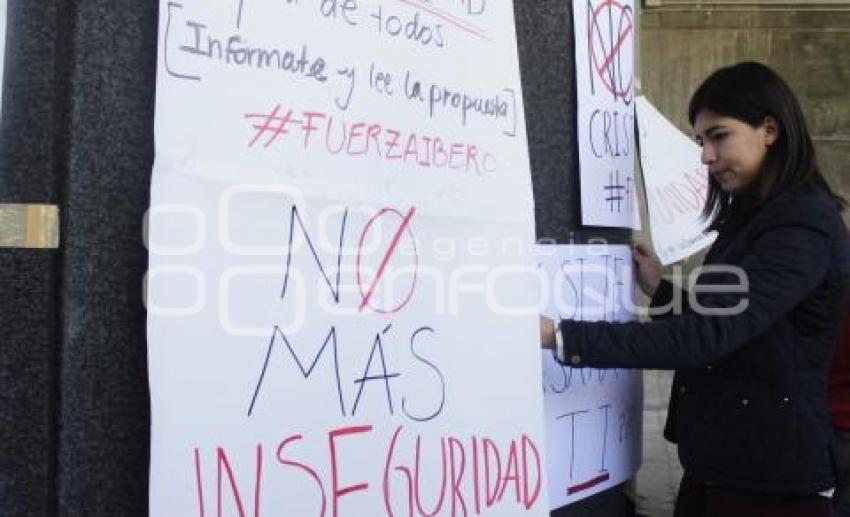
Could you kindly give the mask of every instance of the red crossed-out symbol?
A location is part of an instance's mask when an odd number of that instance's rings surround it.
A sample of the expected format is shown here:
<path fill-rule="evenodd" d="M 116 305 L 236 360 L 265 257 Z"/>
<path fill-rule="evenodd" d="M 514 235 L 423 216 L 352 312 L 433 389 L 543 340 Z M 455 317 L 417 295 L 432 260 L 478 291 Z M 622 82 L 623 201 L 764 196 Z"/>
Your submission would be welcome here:
<path fill-rule="evenodd" d="M 414 293 L 418 274 L 418 253 L 414 236 L 410 228 L 410 223 L 415 213 L 415 207 L 411 207 L 406 215 L 393 208 L 383 208 L 368 221 L 360 237 L 356 264 L 357 280 L 362 298 L 359 308 L 361 312 L 367 305 L 376 312 L 384 314 L 398 313 L 410 301 Z M 403 276 L 411 276 L 409 291 L 398 301 L 394 298 L 388 302 L 389 308 L 382 306 L 375 307 L 374 298 L 376 289 L 381 281 L 385 276 L 402 238 L 406 234 L 412 243 L 413 255 L 413 267 L 407 270 L 399 269 Z M 363 271 L 363 263 L 364 245 L 375 223 L 386 218 L 399 218 L 401 221 L 391 238 L 381 261 L 367 288 L 364 289 L 364 282 L 366 275 Z"/>
<path fill-rule="evenodd" d="M 632 98 L 633 68 L 633 56 L 624 54 L 627 49 L 633 49 L 633 11 L 631 6 L 621 4 L 616 0 L 604 0 L 595 7 L 588 1 L 588 42 L 589 64 L 593 68 L 590 79 L 593 93 L 594 73 L 600 77 L 604 86 L 614 97 L 615 102 L 619 97 L 627 105 L 631 103 Z"/>

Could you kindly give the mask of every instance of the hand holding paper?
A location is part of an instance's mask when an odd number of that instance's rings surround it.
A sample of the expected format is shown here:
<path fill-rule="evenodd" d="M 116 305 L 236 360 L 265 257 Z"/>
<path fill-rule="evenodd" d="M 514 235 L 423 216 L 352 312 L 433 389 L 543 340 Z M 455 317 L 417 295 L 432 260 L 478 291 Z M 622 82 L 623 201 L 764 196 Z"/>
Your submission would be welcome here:
<path fill-rule="evenodd" d="M 662 265 L 658 257 L 650 244 L 639 243 L 634 245 L 632 252 L 633 259 L 636 267 L 636 281 L 641 289 L 647 296 L 652 297 L 659 286 L 662 274 Z"/>

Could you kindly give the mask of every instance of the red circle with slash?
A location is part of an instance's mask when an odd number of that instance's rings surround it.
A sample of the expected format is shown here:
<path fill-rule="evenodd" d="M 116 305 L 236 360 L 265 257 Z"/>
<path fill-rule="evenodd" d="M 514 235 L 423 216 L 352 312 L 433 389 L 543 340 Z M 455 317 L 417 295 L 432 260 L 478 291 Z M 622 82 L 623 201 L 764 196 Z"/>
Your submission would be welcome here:
<path fill-rule="evenodd" d="M 360 312 L 367 306 L 378 313 L 385 314 L 397 313 L 409 303 L 414 293 L 418 276 L 418 252 L 415 239 L 410 227 L 410 222 L 415 212 L 415 207 L 411 207 L 409 211 L 405 214 L 393 208 L 386 207 L 382 209 L 368 221 L 362 232 L 359 242 L 356 266 L 358 285 L 362 298 L 359 308 Z M 396 303 L 391 301 L 391 308 L 379 307 L 374 303 L 374 295 L 377 287 L 385 276 L 403 235 L 408 237 L 413 246 L 413 278 L 409 289 L 404 297 Z M 390 242 L 387 247 L 377 271 L 369 284 L 368 288 L 364 288 L 364 275 L 362 271 L 363 248 L 366 239 L 376 222 L 390 218 L 400 218 L 400 223 L 394 232 Z"/>

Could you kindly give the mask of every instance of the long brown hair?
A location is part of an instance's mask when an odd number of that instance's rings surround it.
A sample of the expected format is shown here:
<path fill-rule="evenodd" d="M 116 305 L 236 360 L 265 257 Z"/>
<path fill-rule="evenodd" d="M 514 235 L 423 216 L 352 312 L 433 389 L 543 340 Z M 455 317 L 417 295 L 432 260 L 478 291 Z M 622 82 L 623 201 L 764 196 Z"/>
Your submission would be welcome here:
<path fill-rule="evenodd" d="M 841 211 L 847 205 L 846 201 L 832 190 L 818 168 L 814 148 L 799 102 L 785 81 L 769 67 L 755 62 L 744 62 L 716 70 L 697 88 L 690 101 L 688 111 L 689 120 L 692 126 L 699 112 L 705 110 L 724 116 L 735 118 L 755 128 L 761 126 L 769 115 L 775 119 L 779 128 L 779 134 L 775 143 L 769 148 L 757 180 L 752 209 L 788 190 L 807 182 L 818 185 L 830 195 Z M 711 221 L 710 229 L 715 229 L 740 207 L 735 206 L 733 195 L 723 191 L 713 178 L 709 176 L 707 197 L 702 216 Z"/>

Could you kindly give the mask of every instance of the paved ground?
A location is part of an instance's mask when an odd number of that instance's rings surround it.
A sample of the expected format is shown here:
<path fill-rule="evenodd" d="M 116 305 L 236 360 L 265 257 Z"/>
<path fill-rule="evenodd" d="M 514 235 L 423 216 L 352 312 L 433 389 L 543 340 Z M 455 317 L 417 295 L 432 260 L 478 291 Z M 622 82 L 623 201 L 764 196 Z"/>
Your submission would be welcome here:
<path fill-rule="evenodd" d="M 635 481 L 637 515 L 651 517 L 672 517 L 672 510 L 682 471 L 677 455 L 675 446 L 664 440 L 662 434 L 666 417 L 670 387 L 673 371 L 663 371 L 645 370 L 644 375 L 643 449 L 643 462 Z"/>

